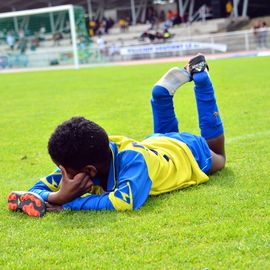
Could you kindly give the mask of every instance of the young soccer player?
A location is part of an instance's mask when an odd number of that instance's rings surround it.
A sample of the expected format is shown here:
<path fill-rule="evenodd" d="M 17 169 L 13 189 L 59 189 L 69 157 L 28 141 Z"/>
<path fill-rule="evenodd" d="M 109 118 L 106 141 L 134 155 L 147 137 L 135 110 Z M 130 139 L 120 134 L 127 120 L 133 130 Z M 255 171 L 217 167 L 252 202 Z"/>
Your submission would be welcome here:
<path fill-rule="evenodd" d="M 39 181 L 27 192 L 11 192 L 8 197 L 8 206 L 12 211 L 20 210 L 31 216 L 40 217 L 44 215 L 46 211 L 53 211 L 62 209 L 81 210 L 130 210 L 140 208 L 145 202 L 149 195 L 155 195 L 199 184 L 208 181 L 208 175 L 216 172 L 224 167 L 225 160 L 223 126 L 214 94 L 214 90 L 208 72 L 209 68 L 203 55 L 198 55 L 191 59 L 184 69 L 175 67 L 168 71 L 153 87 L 151 101 L 154 125 L 154 133 L 141 142 L 122 136 L 108 136 L 104 130 L 97 124 L 82 117 L 74 117 L 58 126 L 50 137 L 48 144 L 48 151 L 53 161 L 59 169 Z M 179 132 L 177 119 L 174 112 L 173 97 L 178 88 L 193 79 L 195 85 L 194 89 L 197 105 L 201 137 L 185 132 Z"/>

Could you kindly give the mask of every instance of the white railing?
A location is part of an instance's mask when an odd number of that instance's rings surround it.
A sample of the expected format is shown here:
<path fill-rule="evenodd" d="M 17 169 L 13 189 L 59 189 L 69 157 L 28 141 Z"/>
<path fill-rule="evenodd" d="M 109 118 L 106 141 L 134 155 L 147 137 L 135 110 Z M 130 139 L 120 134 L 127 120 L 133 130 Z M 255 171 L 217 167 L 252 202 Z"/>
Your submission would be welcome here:
<path fill-rule="evenodd" d="M 173 39 L 160 43 L 133 42 L 122 46 L 119 44 L 108 44 L 108 46 L 102 50 L 100 50 L 96 47 L 92 48 L 91 51 L 97 51 L 97 55 L 104 61 L 112 61 L 140 59 L 157 58 L 175 56 L 181 56 L 193 54 L 197 52 L 208 53 L 226 53 L 265 49 L 270 48 L 270 43 L 269 39 L 270 33 L 270 28 L 265 28 L 255 32 L 253 29 L 249 30 L 230 32 L 213 34 L 197 35 L 191 35 L 184 37 L 174 37 Z"/>
<path fill-rule="evenodd" d="M 207 18 L 212 17 L 212 15 L 209 11 L 209 7 L 208 9 L 207 5 L 203 5 L 189 18 L 189 22 L 191 23 L 195 21 L 200 21 L 200 20 L 204 22 Z"/>
<path fill-rule="evenodd" d="M 167 57 L 174 57 L 194 54 L 198 52 L 207 53 L 216 53 L 237 52 L 266 49 L 264 48 L 270 48 L 270 43 L 269 39 L 270 33 L 270 28 L 263 28 L 255 34 L 253 30 L 249 30 L 232 32 L 214 34 L 198 35 L 191 35 L 179 38 L 176 35 L 173 39 L 158 43 L 142 42 L 137 41 L 132 43 L 117 44 L 116 42 L 108 43 L 104 48 L 99 48 L 95 45 L 86 46 L 86 44 L 79 44 L 76 49 L 81 64 L 90 64 L 104 62 L 122 61 L 138 59 L 149 59 Z M 68 65 L 72 65 L 74 47 L 68 41 L 60 46 L 54 47 L 50 43 L 47 47 L 39 48 L 34 52 L 27 50 L 22 56 L 18 52 L 14 53 L 0 49 L 0 68 L 33 67 L 41 67 L 51 65 L 56 65 L 61 66 Z M 3 43 L 0 47 L 4 48 Z"/>

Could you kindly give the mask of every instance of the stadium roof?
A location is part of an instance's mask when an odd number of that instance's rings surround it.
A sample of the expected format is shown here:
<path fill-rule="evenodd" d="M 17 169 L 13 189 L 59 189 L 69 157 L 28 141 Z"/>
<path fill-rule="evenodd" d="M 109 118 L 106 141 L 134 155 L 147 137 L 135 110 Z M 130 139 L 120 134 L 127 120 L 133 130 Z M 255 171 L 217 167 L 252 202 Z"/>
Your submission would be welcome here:
<path fill-rule="evenodd" d="M 29 1 L 23 0 L 0 0 L 0 13 L 5 12 L 24 10 L 46 7 L 51 6 L 56 6 L 68 4 L 79 5 L 84 7 L 87 13 L 89 10 L 89 3 L 91 3 L 91 7 L 94 12 L 101 7 L 104 9 L 111 9 L 115 8 L 120 9 L 131 9 L 131 2 L 134 1 L 136 6 L 140 4 L 141 0 L 27 0 Z M 248 15 L 254 17 L 266 15 L 270 15 L 270 9 L 269 0 L 249 0 Z M 211 5 L 212 0 L 196 0 L 196 4 L 199 3 L 203 4 L 204 3 Z M 224 0 L 220 0 L 220 4 L 224 6 Z M 154 2 L 154 0 L 145 0 L 150 2 Z M 238 2 L 242 5 L 243 0 Z M 177 2 L 180 0 L 174 0 Z"/>
<path fill-rule="evenodd" d="M 32 1 L 32 0 L 27 1 L 23 0 L 10 0 L 8 1 L 0 1 L 0 12 L 9 12 L 13 10 L 18 10 L 16 11 L 22 10 L 39 8 L 51 6 L 56 6 L 68 4 L 79 5 L 83 6 L 87 11 L 88 9 L 88 5 L 90 2 L 93 10 L 102 5 L 104 9 L 108 9 L 117 7 L 121 7 L 125 6 L 128 8 L 131 4 L 130 0 L 124 0 L 126 1 L 120 0 L 36 0 Z M 139 0 L 134 0 L 135 3 L 139 2 Z M 125 3 L 124 5 L 122 4 Z"/>

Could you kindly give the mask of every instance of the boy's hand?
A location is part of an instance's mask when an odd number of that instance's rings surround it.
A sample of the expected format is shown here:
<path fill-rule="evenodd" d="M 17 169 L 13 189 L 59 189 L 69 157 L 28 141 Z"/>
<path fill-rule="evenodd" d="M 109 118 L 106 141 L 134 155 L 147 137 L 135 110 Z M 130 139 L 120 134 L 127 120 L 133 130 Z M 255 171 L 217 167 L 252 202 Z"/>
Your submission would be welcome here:
<path fill-rule="evenodd" d="M 74 178 L 70 178 L 67 173 L 66 169 L 62 166 L 58 166 L 61 170 L 62 174 L 62 184 L 59 191 L 50 193 L 48 198 L 48 202 L 52 204 L 59 205 L 61 205 L 76 198 L 81 196 L 86 193 L 90 191 L 92 186 L 93 186 L 93 182 L 88 174 L 84 173 L 79 173 L 74 176 Z"/>
<path fill-rule="evenodd" d="M 45 202 L 46 207 L 46 211 L 53 212 L 57 212 L 63 210 L 63 208 L 61 206 L 52 204 L 47 202 Z"/>

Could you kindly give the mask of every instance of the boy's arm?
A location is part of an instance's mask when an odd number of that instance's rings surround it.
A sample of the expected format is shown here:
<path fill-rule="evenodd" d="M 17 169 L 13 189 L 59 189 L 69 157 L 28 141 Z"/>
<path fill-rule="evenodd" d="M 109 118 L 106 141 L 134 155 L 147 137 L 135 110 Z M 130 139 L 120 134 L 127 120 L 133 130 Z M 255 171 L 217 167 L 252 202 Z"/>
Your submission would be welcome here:
<path fill-rule="evenodd" d="M 29 191 L 36 193 L 40 195 L 44 201 L 48 201 L 48 197 L 51 192 L 56 192 L 60 189 L 62 178 L 61 170 L 59 168 L 52 173 L 45 177 L 39 180 Z"/>
<path fill-rule="evenodd" d="M 89 181 L 90 180 L 89 176 L 84 173 L 79 173 L 72 179 L 68 178 L 64 169 L 61 171 L 61 167 L 51 174 L 41 179 L 28 191 L 30 191 L 40 195 L 44 201 L 56 205 L 61 205 L 88 192 L 95 193 L 101 193 L 101 187 L 92 184 L 94 183 Z M 63 170 L 64 170 L 65 175 L 63 174 Z"/>
<path fill-rule="evenodd" d="M 98 195 L 88 194 L 73 200 L 62 205 L 63 209 L 80 210 L 127 210 L 138 209 L 143 205 L 149 195 L 152 183 L 149 177 L 146 163 L 142 154 L 134 151 L 124 151 L 118 155 L 119 159 L 118 161 L 120 169 L 117 181 L 117 187 L 113 191 Z"/>
<path fill-rule="evenodd" d="M 70 178 L 67 173 L 64 167 L 60 166 L 62 177 L 62 179 L 61 186 L 59 190 L 55 192 L 51 192 L 48 196 L 48 202 L 55 205 L 62 205 L 89 192 L 91 191 L 91 193 L 94 186 L 94 183 L 88 174 L 82 172 L 75 175 L 74 178 Z"/>

